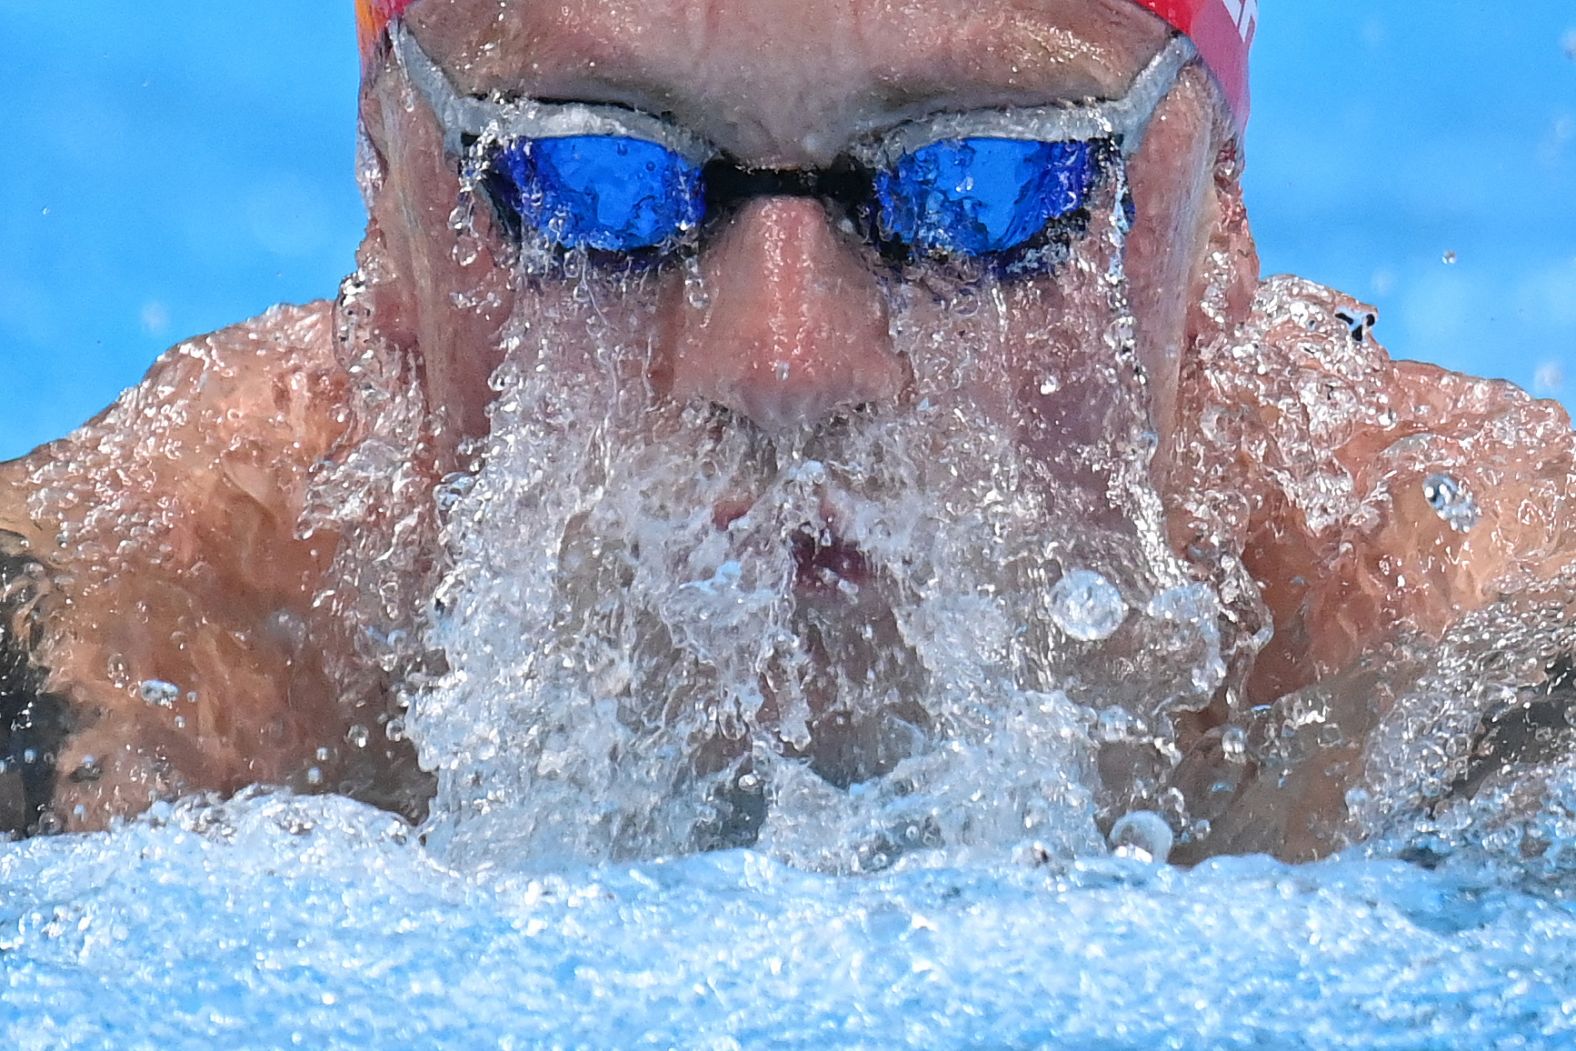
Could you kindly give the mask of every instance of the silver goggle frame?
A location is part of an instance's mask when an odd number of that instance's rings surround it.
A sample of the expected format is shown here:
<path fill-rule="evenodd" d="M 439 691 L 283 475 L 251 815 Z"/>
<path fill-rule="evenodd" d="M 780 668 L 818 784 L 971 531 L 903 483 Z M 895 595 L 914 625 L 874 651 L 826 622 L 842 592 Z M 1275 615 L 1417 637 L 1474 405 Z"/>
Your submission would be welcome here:
<path fill-rule="evenodd" d="M 1198 57 L 1195 45 L 1185 36 L 1177 35 L 1138 75 L 1129 91 L 1119 99 L 1100 101 L 1065 101 L 1037 107 L 1018 107 L 963 113 L 944 113 L 901 124 L 855 145 L 848 153 L 852 159 L 870 168 L 886 168 L 907 154 L 939 142 L 973 138 L 988 138 L 1049 142 L 1084 142 L 1106 138 L 1118 143 L 1124 159 L 1138 152 L 1155 110 L 1172 89 L 1183 69 Z"/>
<path fill-rule="evenodd" d="M 1117 142 L 1125 159 L 1137 152 L 1159 103 L 1168 95 L 1183 69 L 1197 58 L 1197 50 L 1188 38 L 1179 34 L 1140 72 L 1123 98 L 1100 101 L 1067 101 L 1042 106 L 941 114 L 903 123 L 853 144 L 844 155 L 870 169 L 885 169 L 907 154 L 938 142 L 971 138 L 995 138 L 1043 142 L 1109 140 Z M 400 22 L 389 27 L 393 50 L 404 70 L 439 118 L 447 151 L 454 157 L 465 157 L 467 140 L 491 143 L 585 135 L 622 136 L 658 143 L 699 167 L 723 153 L 714 144 L 667 120 L 620 106 L 583 103 L 542 103 L 532 99 L 480 98 L 461 95 Z"/>
<path fill-rule="evenodd" d="M 465 157 L 467 140 L 499 144 L 522 138 L 539 139 L 586 135 L 619 136 L 654 142 L 674 151 L 699 168 L 721 152 L 705 140 L 661 118 L 619 106 L 582 103 L 543 103 L 529 98 L 483 99 L 460 94 L 446 75 L 423 50 L 401 23 L 389 27 L 393 50 L 405 72 L 434 111 L 443 130 L 445 149 L 452 157 Z"/>

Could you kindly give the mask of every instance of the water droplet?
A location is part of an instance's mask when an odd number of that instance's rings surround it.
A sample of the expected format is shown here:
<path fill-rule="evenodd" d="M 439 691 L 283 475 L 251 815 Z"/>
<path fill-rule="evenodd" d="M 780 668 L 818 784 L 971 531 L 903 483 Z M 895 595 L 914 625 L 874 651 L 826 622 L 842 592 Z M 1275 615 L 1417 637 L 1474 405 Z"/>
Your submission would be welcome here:
<path fill-rule="evenodd" d="M 365 748 L 369 740 L 369 732 L 367 728 L 359 723 L 350 727 L 347 733 L 347 739 L 356 749 Z"/>
<path fill-rule="evenodd" d="M 1127 616 L 1128 607 L 1115 587 L 1102 575 L 1091 570 L 1075 569 L 1066 573 L 1052 589 L 1048 598 L 1050 616 L 1060 629 L 1072 638 L 1088 642 L 1104 640 L 1115 633 Z"/>
<path fill-rule="evenodd" d="M 1224 755 L 1229 761 L 1238 762 L 1245 760 L 1247 751 L 1247 734 L 1243 728 L 1232 726 L 1225 729 L 1221 737 L 1221 747 Z"/>
<path fill-rule="evenodd" d="M 978 290 L 973 287 L 965 285 L 957 289 L 951 308 L 953 315 L 960 318 L 968 318 L 974 316 L 979 310 L 979 297 Z"/>
<path fill-rule="evenodd" d="M 69 774 L 69 779 L 73 784 L 89 783 L 97 781 L 102 777 L 103 769 L 97 758 L 91 754 L 83 757 L 77 767 Z"/>
<path fill-rule="evenodd" d="M 1042 381 L 1039 387 L 1039 394 L 1048 396 L 1055 393 L 1061 388 L 1061 383 L 1060 378 L 1054 375 L 1048 375 Z"/>
<path fill-rule="evenodd" d="M 1458 259 L 1457 253 L 1453 250 L 1448 250 L 1443 253 L 1442 261 L 1447 265 L 1453 265 L 1457 263 Z"/>
<path fill-rule="evenodd" d="M 466 472 L 455 472 L 445 477 L 435 491 L 435 499 L 439 512 L 446 516 L 452 512 L 455 506 L 459 504 L 472 489 L 475 483 L 475 476 Z"/>
<path fill-rule="evenodd" d="M 1129 740 L 1133 735 L 1135 720 L 1131 713 L 1119 706 L 1100 710 L 1096 720 L 1096 738 L 1104 743 L 1117 743 Z"/>
<path fill-rule="evenodd" d="M 306 775 L 306 779 L 311 786 L 320 786 L 324 780 L 324 775 L 322 771 L 319 767 L 314 766 L 308 769 Z"/>
<path fill-rule="evenodd" d="M 454 262 L 462 268 L 472 266 L 479 257 L 481 248 L 479 238 L 469 233 L 462 233 L 457 236 L 452 249 L 452 257 Z"/>
<path fill-rule="evenodd" d="M 406 728 L 404 720 L 400 718 L 389 719 L 385 729 L 385 736 L 391 742 L 399 742 L 404 740 L 406 735 Z"/>
<path fill-rule="evenodd" d="M 1465 533 L 1474 527 L 1482 516 L 1475 500 L 1462 483 L 1449 475 L 1435 474 L 1427 476 L 1422 485 L 1425 498 L 1441 519 L 1445 521 L 1453 531 Z"/>
<path fill-rule="evenodd" d="M 1108 841 L 1114 856 L 1157 864 L 1166 862 L 1173 845 L 1174 836 L 1168 823 L 1159 815 L 1151 811 L 1140 810 L 1127 813 L 1111 827 Z"/>
<path fill-rule="evenodd" d="M 180 686 L 161 680 L 151 679 L 142 681 L 138 687 L 139 696 L 146 703 L 170 709 L 181 694 Z"/>
<path fill-rule="evenodd" d="M 711 297 L 698 261 L 692 254 L 686 258 L 683 265 L 685 294 L 688 305 L 695 310 L 707 310 L 711 304 Z"/>

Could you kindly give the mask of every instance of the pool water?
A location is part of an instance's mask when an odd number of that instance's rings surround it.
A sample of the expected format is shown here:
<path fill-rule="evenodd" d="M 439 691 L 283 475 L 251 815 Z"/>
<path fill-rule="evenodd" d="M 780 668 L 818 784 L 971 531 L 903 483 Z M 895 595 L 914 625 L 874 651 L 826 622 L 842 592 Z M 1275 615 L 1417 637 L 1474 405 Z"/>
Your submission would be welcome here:
<path fill-rule="evenodd" d="M 568 868 L 546 875 L 443 865 L 396 819 L 345 800 L 256 794 L 222 805 L 182 804 L 100 836 L 35 839 L 0 852 L 0 1033 L 13 1048 L 410 1047 L 633 1047 L 1488 1048 L 1562 1048 L 1576 1041 L 1576 909 L 1559 895 L 1531 895 L 1471 871 L 1431 872 L 1403 862 L 1352 857 L 1293 867 L 1260 856 L 1214 860 L 1189 871 L 1117 858 L 1045 865 L 1029 862 L 913 868 L 870 877 L 812 875 L 743 849 L 650 863 Z"/>

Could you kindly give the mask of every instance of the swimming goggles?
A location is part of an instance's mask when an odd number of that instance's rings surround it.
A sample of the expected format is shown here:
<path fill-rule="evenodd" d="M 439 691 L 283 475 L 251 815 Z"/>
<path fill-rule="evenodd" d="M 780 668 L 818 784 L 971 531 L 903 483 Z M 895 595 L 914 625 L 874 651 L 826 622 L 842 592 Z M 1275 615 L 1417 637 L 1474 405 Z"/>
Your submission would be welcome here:
<path fill-rule="evenodd" d="M 854 144 L 832 167 L 816 170 L 748 169 L 688 130 L 655 116 L 621 106 L 462 96 L 403 25 L 391 28 L 393 51 L 440 121 L 448 154 L 465 162 L 483 187 L 504 227 L 516 240 L 535 235 L 560 248 L 632 255 L 673 253 L 694 243 L 707 221 L 754 197 L 790 195 L 835 201 L 884 255 L 894 258 L 1020 258 L 1086 218 L 1085 204 L 1102 168 L 1136 153 L 1154 112 L 1197 51 L 1187 37 L 1178 35 L 1150 62 L 1121 99 L 932 116 L 898 125 Z"/>

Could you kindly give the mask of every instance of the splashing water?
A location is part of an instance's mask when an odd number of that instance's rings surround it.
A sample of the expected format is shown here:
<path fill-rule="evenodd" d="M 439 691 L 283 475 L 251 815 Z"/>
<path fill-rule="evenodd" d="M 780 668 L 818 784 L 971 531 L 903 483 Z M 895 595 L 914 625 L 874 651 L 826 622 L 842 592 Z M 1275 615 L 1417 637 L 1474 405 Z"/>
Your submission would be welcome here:
<path fill-rule="evenodd" d="M 1094 711 L 1117 705 L 1148 726 L 1170 707 L 1205 704 L 1223 673 L 1192 666 L 1195 648 L 1218 650 L 1218 603 L 1175 604 L 1188 575 L 1162 539 L 1158 499 L 1145 479 L 1151 442 L 1119 264 L 1126 228 L 1117 187 L 1079 250 L 1062 253 L 1063 292 L 1027 291 L 978 274 L 936 280 L 894 301 L 891 332 L 914 369 L 917 404 L 901 413 L 849 415 L 799 432 L 770 435 L 711 409 L 660 405 L 643 383 L 649 313 L 602 308 L 635 301 L 649 274 L 579 271 L 570 309 L 528 296 L 517 315 L 478 472 L 447 508 L 444 537 L 451 564 L 427 638 L 449 672 L 410 696 L 410 730 L 440 785 L 426 839 L 451 856 L 537 865 L 658 855 L 749 843 L 800 866 L 865 872 L 917 853 L 933 864 L 977 851 L 1001 858 L 1024 846 L 1064 857 L 1099 847 L 1096 822 L 1156 788 L 1140 777 L 1097 791 Z M 1029 348 L 1006 346 L 1001 334 L 1019 296 L 1054 294 L 1101 304 Z M 1053 367 L 1061 388 L 1008 415 L 988 397 L 1002 368 L 1037 375 Z M 1135 679 L 1127 656 L 1180 635 L 1199 640 Z M 981 304 L 952 326 L 936 324 L 962 297 Z M 564 348 L 582 346 L 589 304 L 595 350 L 578 359 Z M 1146 611 L 1129 626 L 1124 592 Z M 1164 763 L 1135 746 L 1134 767 Z"/>
<path fill-rule="evenodd" d="M 1471 496 L 1457 480 L 1447 475 L 1434 474 L 1425 479 L 1423 485 L 1425 498 L 1441 519 L 1457 532 L 1467 532 L 1476 524 L 1480 516 L 1475 502 Z"/>
<path fill-rule="evenodd" d="M 103 836 L 31 840 L 0 855 L 8 895 L 0 902 L 0 1034 L 18 1048 L 390 1047 L 618 1047 L 957 1048 L 987 1046 L 1415 1049 L 1567 1046 L 1576 1035 L 1570 992 L 1576 979 L 1576 915 L 1569 906 L 1478 879 L 1442 876 L 1396 861 L 1345 860 L 1293 867 L 1262 858 L 1219 859 L 1190 870 L 1116 858 L 1047 869 L 968 867 L 849 878 L 809 874 L 745 850 L 531 877 L 455 872 L 417 845 L 402 821 L 342 799 L 251 796 L 219 807 L 182 805 Z"/>
<path fill-rule="evenodd" d="M 1127 607 L 1120 594 L 1103 576 L 1090 570 L 1076 569 L 1067 573 L 1053 586 L 1049 599 L 1051 615 L 1058 627 L 1071 638 L 1087 642 L 1100 641 L 1110 637 L 1119 628 L 1127 613 Z"/>

